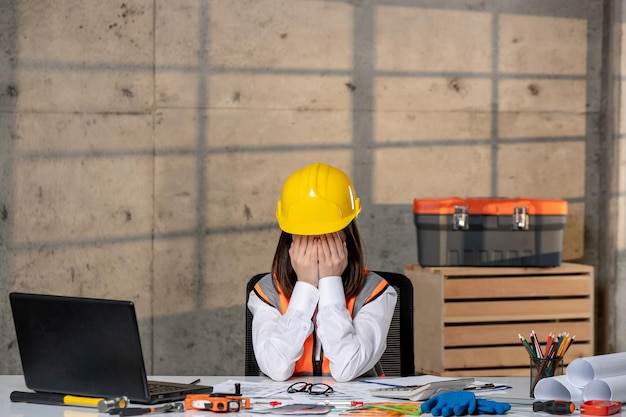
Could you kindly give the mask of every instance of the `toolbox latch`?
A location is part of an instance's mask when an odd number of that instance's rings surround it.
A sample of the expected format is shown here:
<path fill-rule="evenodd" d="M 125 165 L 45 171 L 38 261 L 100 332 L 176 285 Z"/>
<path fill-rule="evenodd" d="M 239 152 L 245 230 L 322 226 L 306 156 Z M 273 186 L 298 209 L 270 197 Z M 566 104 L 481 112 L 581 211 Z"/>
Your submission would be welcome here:
<path fill-rule="evenodd" d="M 513 230 L 528 230 L 529 226 L 529 217 L 527 213 L 527 207 L 523 206 L 514 206 L 513 223 Z"/>
<path fill-rule="evenodd" d="M 453 226 L 454 230 L 467 230 L 469 227 L 468 210 L 468 206 L 455 206 L 454 208 L 455 212 L 453 218 Z"/>

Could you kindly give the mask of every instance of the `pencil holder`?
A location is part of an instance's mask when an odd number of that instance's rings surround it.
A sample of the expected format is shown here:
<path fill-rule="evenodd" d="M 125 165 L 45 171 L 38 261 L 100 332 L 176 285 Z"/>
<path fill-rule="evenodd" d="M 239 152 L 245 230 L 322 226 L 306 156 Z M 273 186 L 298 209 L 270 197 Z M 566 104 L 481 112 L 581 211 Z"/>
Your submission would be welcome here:
<path fill-rule="evenodd" d="M 548 377 L 563 375 L 564 369 L 563 357 L 558 358 L 530 358 L 530 397 L 534 398 L 534 390 L 539 380 Z"/>

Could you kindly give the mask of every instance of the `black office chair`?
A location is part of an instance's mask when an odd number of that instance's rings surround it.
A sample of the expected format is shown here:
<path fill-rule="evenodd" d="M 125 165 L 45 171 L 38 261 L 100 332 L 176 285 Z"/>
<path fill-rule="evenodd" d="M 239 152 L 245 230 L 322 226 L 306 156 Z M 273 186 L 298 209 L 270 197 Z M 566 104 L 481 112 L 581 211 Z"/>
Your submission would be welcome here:
<path fill-rule="evenodd" d="M 413 286 L 409 278 L 402 274 L 390 272 L 374 271 L 385 279 L 388 283 L 394 287 L 398 295 L 398 299 L 387 337 L 387 347 L 381 358 L 381 363 L 386 376 L 410 376 L 415 374 L 414 357 L 413 297 Z M 257 376 L 261 374 L 254 354 L 252 340 L 252 314 L 247 307 L 249 295 L 255 284 L 268 273 L 260 273 L 250 279 L 246 287 L 246 321 L 245 376 Z"/>

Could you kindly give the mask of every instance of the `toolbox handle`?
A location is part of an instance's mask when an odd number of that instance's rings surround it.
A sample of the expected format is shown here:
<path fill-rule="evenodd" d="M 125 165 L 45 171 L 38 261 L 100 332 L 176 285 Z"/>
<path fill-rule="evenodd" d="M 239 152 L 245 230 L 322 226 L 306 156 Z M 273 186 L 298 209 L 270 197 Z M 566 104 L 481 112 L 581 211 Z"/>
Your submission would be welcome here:
<path fill-rule="evenodd" d="M 468 206 L 454 206 L 453 225 L 454 230 L 465 230 L 469 229 Z"/>
<path fill-rule="evenodd" d="M 528 210 L 526 206 L 514 206 L 513 223 L 513 230 L 528 230 L 529 226 L 529 219 Z"/>

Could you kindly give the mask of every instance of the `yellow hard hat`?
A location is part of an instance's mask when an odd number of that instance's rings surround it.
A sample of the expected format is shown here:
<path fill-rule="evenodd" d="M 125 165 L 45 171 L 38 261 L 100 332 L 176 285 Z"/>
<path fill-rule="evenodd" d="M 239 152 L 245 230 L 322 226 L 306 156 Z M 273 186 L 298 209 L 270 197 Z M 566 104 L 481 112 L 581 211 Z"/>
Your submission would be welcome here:
<path fill-rule="evenodd" d="M 336 232 L 343 229 L 355 218 L 361 210 L 360 200 L 356 197 L 353 184 L 348 176 L 342 171 L 329 165 L 318 163 L 314 163 L 299 170 L 290 175 L 283 187 L 281 197 L 277 204 L 276 216 L 281 230 L 290 234 L 305 235 L 318 235 Z"/>

